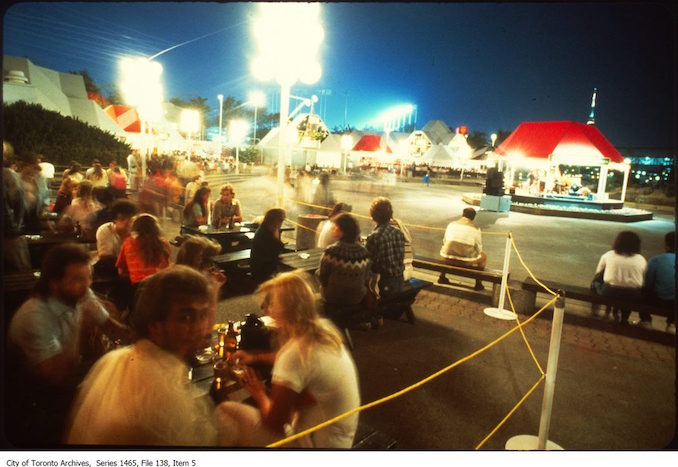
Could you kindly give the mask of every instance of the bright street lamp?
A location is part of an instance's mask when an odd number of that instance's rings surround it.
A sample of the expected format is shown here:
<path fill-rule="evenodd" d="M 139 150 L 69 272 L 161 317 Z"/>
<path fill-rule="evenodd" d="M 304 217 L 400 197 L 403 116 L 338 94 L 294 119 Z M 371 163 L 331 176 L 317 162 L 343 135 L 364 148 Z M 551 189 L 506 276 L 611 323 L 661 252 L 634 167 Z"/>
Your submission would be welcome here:
<path fill-rule="evenodd" d="M 218 145 L 218 150 L 219 158 L 221 157 L 222 153 L 222 125 L 223 103 L 223 95 L 219 93 L 217 97 L 219 101 L 219 125 L 218 136 L 219 140 Z"/>
<path fill-rule="evenodd" d="M 162 106 L 163 98 L 163 88 L 160 80 L 162 73 L 162 66 L 158 63 L 143 57 L 124 57 L 119 63 L 121 75 L 120 89 L 127 104 L 136 107 L 141 124 L 141 133 L 144 140 L 145 149 L 142 153 L 142 183 L 145 179 L 146 173 L 146 165 L 149 149 L 150 125 L 161 119 L 164 114 Z"/>
<path fill-rule="evenodd" d="M 491 143 L 493 148 L 495 147 L 495 143 L 497 138 L 497 134 L 496 133 L 492 133 L 494 134 L 491 134 Z"/>
<path fill-rule="evenodd" d="M 200 114 L 197 110 L 189 109 L 182 109 L 180 116 L 180 127 L 182 131 L 186 132 L 188 136 L 189 146 L 191 142 L 191 134 L 198 131 L 200 127 Z"/>
<path fill-rule="evenodd" d="M 286 146 L 285 135 L 287 130 L 290 93 L 291 86 L 298 80 L 311 85 L 319 80 L 322 70 L 316 56 L 324 36 L 324 30 L 319 20 L 320 5 L 316 3 L 260 3 L 259 8 L 259 15 L 253 23 L 253 32 L 258 48 L 258 54 L 252 63 L 251 70 L 255 77 L 262 81 L 268 81 L 275 78 L 281 87 L 278 172 L 278 207 L 283 207 L 285 166 L 286 162 Z"/>
<path fill-rule="evenodd" d="M 239 148 L 241 144 L 249 130 L 249 126 L 247 122 L 243 120 L 232 120 L 229 125 L 229 140 L 231 144 L 236 146 L 236 150 L 235 173 L 239 175 Z"/>

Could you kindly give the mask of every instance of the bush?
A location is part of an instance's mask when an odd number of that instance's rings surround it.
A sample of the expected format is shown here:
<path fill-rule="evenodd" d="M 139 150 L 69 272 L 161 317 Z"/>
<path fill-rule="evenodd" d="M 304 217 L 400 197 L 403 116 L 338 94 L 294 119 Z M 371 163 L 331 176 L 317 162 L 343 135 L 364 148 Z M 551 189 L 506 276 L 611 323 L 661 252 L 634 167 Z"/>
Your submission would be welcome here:
<path fill-rule="evenodd" d="M 20 101 L 8 105 L 3 103 L 3 120 L 4 140 L 12 144 L 16 154 L 20 157 L 24 154 L 43 154 L 48 161 L 56 165 L 67 165 L 71 160 L 75 160 L 86 166 L 91 164 L 94 159 L 98 159 L 105 165 L 112 161 L 122 163 L 131 150 L 130 145 L 119 140 L 112 134 L 70 117 L 65 117 L 57 112 L 48 110 L 39 105 Z"/>

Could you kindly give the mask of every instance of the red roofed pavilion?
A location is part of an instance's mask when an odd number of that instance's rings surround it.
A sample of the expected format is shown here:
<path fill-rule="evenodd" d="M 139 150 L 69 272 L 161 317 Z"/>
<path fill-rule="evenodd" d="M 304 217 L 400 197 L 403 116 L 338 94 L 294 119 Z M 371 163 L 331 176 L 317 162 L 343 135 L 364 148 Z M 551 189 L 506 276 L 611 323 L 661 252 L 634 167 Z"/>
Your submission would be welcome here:
<path fill-rule="evenodd" d="M 592 165 L 597 165 L 602 157 L 612 162 L 619 163 L 623 162 L 623 157 L 602 134 L 598 129 L 591 125 L 567 121 L 558 122 L 524 122 L 494 151 L 500 156 L 513 156 L 546 159 L 552 158 L 560 163 L 575 165 L 585 161 Z"/>
<path fill-rule="evenodd" d="M 392 153 L 391 149 L 385 141 L 380 135 L 372 134 L 365 134 L 354 146 L 352 151 L 356 151 L 375 152 L 382 151 L 386 153 Z"/>
<path fill-rule="evenodd" d="M 531 168 L 542 172 L 540 179 L 545 185 L 544 195 L 551 192 L 552 187 L 561 186 L 561 175 L 558 169 L 558 165 L 583 166 L 600 166 L 598 185 L 595 194 L 596 201 L 607 201 L 606 186 L 608 175 L 608 169 L 624 171 L 624 175 L 621 198 L 623 204 L 628 181 L 629 165 L 625 163 L 623 157 L 595 126 L 569 121 L 557 121 L 553 122 L 524 122 L 493 151 L 508 171 L 508 182 L 513 184 L 515 168 Z"/>

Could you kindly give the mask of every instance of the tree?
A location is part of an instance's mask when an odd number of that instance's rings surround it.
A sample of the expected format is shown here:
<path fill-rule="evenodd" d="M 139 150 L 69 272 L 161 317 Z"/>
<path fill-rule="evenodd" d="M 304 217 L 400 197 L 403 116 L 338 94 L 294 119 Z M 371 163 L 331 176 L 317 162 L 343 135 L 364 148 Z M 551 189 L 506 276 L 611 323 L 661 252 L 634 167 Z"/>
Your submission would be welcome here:
<path fill-rule="evenodd" d="M 109 103 L 117 105 L 125 104 L 120 91 L 116 83 L 112 82 L 105 86 L 104 90 L 105 96 Z"/>
<path fill-rule="evenodd" d="M 86 91 L 91 92 L 98 94 L 102 93 L 100 86 L 96 84 L 95 80 L 94 80 L 86 69 L 84 69 L 79 72 L 75 71 L 71 71 L 68 73 L 75 74 L 79 74 L 83 77 Z"/>
<path fill-rule="evenodd" d="M 490 138 L 486 132 L 478 131 L 473 131 L 468 135 L 467 142 L 473 149 L 477 149 L 483 146 L 491 146 L 491 142 Z"/>

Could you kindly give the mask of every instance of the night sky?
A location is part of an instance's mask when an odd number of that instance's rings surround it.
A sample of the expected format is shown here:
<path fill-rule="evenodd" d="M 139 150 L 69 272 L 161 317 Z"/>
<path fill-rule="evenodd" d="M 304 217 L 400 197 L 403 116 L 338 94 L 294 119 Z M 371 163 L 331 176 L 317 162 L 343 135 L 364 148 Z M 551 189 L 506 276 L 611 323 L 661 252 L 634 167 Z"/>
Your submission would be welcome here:
<path fill-rule="evenodd" d="M 616 147 L 672 147 L 675 129 L 675 38 L 672 15 L 663 4 L 627 3 L 616 4 L 408 3 L 325 3 L 321 9 L 325 34 L 320 58 L 323 69 L 321 80 L 312 86 L 296 85 L 292 93 L 306 97 L 316 92 L 322 100 L 314 108 L 331 128 L 347 123 L 358 129 L 370 124 L 382 112 L 393 106 L 407 103 L 417 105 L 417 130 L 433 119 L 443 120 L 452 128 L 465 124 L 472 131 L 514 130 L 522 121 L 569 120 L 587 122 L 593 88 L 598 87 L 596 125 Z M 3 19 L 3 54 L 29 57 L 36 64 L 59 71 L 88 70 L 100 86 L 118 80 L 118 61 L 121 56 L 138 54 L 149 56 L 186 41 L 194 40 L 157 57 L 162 66 L 166 98 L 205 96 L 216 113 L 218 93 L 245 101 L 249 90 L 259 89 L 269 92 L 268 112 L 278 112 L 275 82 L 259 83 L 250 75 L 250 61 L 255 51 L 249 24 L 257 12 L 255 3 L 17 3 L 7 10 Z"/>

